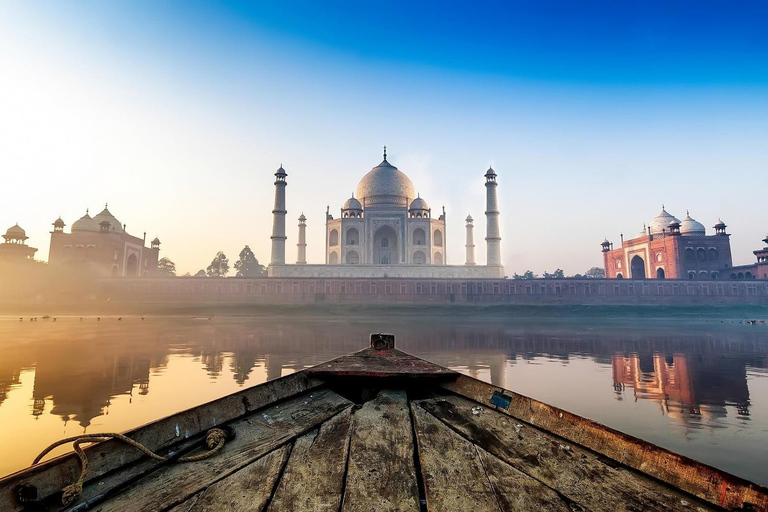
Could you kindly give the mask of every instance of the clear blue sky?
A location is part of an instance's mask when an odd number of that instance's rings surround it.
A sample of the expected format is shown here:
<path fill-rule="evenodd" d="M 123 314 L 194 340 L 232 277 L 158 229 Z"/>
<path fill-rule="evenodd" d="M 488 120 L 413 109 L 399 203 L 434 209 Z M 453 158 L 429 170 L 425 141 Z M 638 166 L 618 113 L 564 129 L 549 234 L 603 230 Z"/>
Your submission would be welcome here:
<path fill-rule="evenodd" d="M 391 162 L 407 174 L 435 210 L 445 204 L 448 214 L 448 262 L 463 264 L 463 218 L 471 212 L 481 241 L 485 227 L 483 173 L 491 163 L 498 172 L 503 234 L 502 253 L 508 273 L 564 269 L 569 275 L 601 264 L 599 242 L 637 233 L 664 205 L 681 219 L 686 211 L 709 227 L 722 217 L 732 233 L 734 263 L 748 263 L 768 230 L 765 178 L 768 173 L 768 5 L 760 2 L 500 2 L 496 3 L 300 2 L 19 2 L 0 3 L 0 168 L 3 176 L 0 229 L 19 221 L 46 260 L 50 223 L 60 214 L 69 225 L 88 208 L 98 212 L 106 202 L 131 233 L 161 237 L 163 252 L 184 272 L 206 267 L 218 249 L 232 258 L 248 243 L 263 263 L 268 262 L 274 170 L 282 163 L 288 172 L 288 261 L 295 260 L 296 219 L 303 210 L 308 219 L 308 260 L 322 263 L 323 219 L 327 203 L 335 215 L 364 173 L 381 160 L 381 146 L 387 143 Z M 483 244 L 478 244 L 478 261 L 485 260 Z"/>

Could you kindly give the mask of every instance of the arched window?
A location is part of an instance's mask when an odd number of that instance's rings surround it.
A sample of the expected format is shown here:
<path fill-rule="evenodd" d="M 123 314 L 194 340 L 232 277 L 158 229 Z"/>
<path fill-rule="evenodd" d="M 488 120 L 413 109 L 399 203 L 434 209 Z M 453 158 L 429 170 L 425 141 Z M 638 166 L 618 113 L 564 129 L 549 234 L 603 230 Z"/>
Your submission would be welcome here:
<path fill-rule="evenodd" d="M 646 279 L 645 267 L 644 259 L 637 255 L 632 258 L 630 263 L 631 267 L 631 279 Z"/>
<path fill-rule="evenodd" d="M 329 245 L 332 246 L 337 246 L 339 243 L 339 235 L 338 230 L 334 229 L 330 231 L 329 238 Z"/>
<path fill-rule="evenodd" d="M 435 265 L 443 265 L 443 258 L 441 252 L 436 252 L 434 255 L 434 260 L 433 260 Z"/>
<path fill-rule="evenodd" d="M 424 230 L 420 228 L 416 228 L 413 233 L 413 246 L 421 246 L 425 245 L 426 241 L 426 234 Z"/>
<path fill-rule="evenodd" d="M 735 280 L 737 279 L 737 275 L 735 273 L 731 273 L 730 279 Z"/>
<path fill-rule="evenodd" d="M 705 249 L 703 248 L 698 248 L 696 252 L 697 254 L 697 261 L 700 263 L 704 263 L 706 260 L 706 256 Z"/>
<path fill-rule="evenodd" d="M 381 238 L 381 246 L 382 248 L 386 248 L 389 247 L 389 239 L 387 238 Z"/>
<path fill-rule="evenodd" d="M 86 250 L 86 255 L 88 259 L 94 259 L 96 256 L 96 247 L 92 246 L 88 246 Z"/>
<path fill-rule="evenodd" d="M 433 234 L 433 241 L 435 246 L 438 247 L 442 247 L 443 245 L 443 239 L 442 232 L 438 229 L 436 229 Z"/>
<path fill-rule="evenodd" d="M 718 253 L 716 248 L 709 248 L 707 252 L 707 258 L 709 262 L 713 262 L 713 263 L 718 261 Z"/>
<path fill-rule="evenodd" d="M 692 272 L 688 272 L 688 278 L 691 280 L 695 279 L 696 275 L 695 272 L 691 271 Z"/>
<path fill-rule="evenodd" d="M 713 280 L 718 280 L 719 278 L 719 272 L 714 271 L 711 275 Z"/>
<path fill-rule="evenodd" d="M 753 277 L 752 273 L 748 271 L 746 272 L 745 273 L 745 279 L 752 279 Z"/>
<path fill-rule="evenodd" d="M 623 279 L 623 275 L 621 273 L 617 273 L 616 278 L 617 279 Z"/>
<path fill-rule="evenodd" d="M 359 245 L 359 231 L 355 228 L 351 228 L 347 230 L 346 239 L 346 245 Z"/>
<path fill-rule="evenodd" d="M 659 279 L 665 279 L 665 272 L 663 268 L 658 268 L 656 274 L 656 278 Z"/>
<path fill-rule="evenodd" d="M 75 256 L 79 259 L 84 259 L 85 255 L 85 248 L 81 245 L 79 245 L 75 247 Z"/>
<path fill-rule="evenodd" d="M 702 279 L 706 279 L 709 277 L 708 272 L 704 271 L 700 271 L 699 274 L 699 278 Z"/>
<path fill-rule="evenodd" d="M 693 263 L 695 260 L 695 256 L 694 249 L 692 248 L 686 248 L 685 251 L 685 261 L 688 263 Z"/>
<path fill-rule="evenodd" d="M 359 264 L 359 256 L 357 252 L 353 250 L 352 250 L 347 253 L 347 255 L 346 260 L 347 264 Z"/>
<path fill-rule="evenodd" d="M 422 265 L 426 263 L 426 257 L 424 252 L 419 250 L 414 253 L 413 258 L 413 263 L 417 265 Z"/>
<path fill-rule="evenodd" d="M 334 265 L 338 264 L 339 263 L 339 259 L 338 254 L 336 251 L 332 251 L 329 257 L 329 264 Z"/>

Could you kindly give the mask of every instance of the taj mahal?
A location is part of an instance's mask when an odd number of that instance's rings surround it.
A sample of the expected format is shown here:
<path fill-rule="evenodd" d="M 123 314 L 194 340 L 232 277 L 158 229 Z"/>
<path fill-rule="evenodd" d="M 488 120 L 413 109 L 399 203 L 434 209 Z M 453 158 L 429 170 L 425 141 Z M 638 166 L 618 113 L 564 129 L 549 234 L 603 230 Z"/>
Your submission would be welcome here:
<path fill-rule="evenodd" d="M 486 201 L 486 223 L 487 265 L 477 265 L 475 261 L 474 227 L 472 216 L 466 218 L 465 262 L 461 265 L 448 265 L 446 253 L 446 216 L 445 207 L 436 218 L 427 201 L 418 194 L 408 176 L 390 163 L 384 146 L 384 160 L 362 177 L 353 196 L 345 201 L 336 219 L 326 208 L 325 219 L 325 264 L 306 264 L 306 217 L 302 214 L 298 219 L 297 255 L 296 264 L 286 264 L 286 201 L 287 173 L 282 166 L 276 171 L 271 260 L 267 270 L 270 277 L 326 277 L 359 278 L 391 277 L 412 278 L 504 278 L 504 269 L 501 263 L 499 216 L 497 197 L 497 173 L 491 168 L 485 173 Z"/>

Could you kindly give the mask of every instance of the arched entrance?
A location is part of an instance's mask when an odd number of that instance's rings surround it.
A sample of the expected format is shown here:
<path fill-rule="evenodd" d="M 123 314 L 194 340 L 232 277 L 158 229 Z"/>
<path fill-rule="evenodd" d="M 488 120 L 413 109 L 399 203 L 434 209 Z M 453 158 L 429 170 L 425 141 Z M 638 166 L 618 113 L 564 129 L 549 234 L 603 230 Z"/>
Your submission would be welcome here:
<path fill-rule="evenodd" d="M 126 270 L 126 276 L 130 277 L 134 277 L 137 275 L 138 267 L 138 259 L 135 254 L 131 254 L 127 259 Z"/>
<path fill-rule="evenodd" d="M 656 278 L 659 279 L 665 279 L 665 272 L 663 268 L 658 268 L 656 274 Z"/>
<path fill-rule="evenodd" d="M 422 265 L 426 263 L 426 256 L 424 252 L 420 250 L 419 250 L 414 253 L 413 258 L 413 263 L 417 265 Z"/>
<path fill-rule="evenodd" d="M 386 225 L 379 228 L 374 235 L 373 246 L 373 264 L 379 264 L 390 265 L 399 263 L 398 236 L 393 227 Z"/>
<path fill-rule="evenodd" d="M 632 258 L 631 263 L 631 279 L 645 279 L 646 277 L 644 260 L 639 256 L 636 255 Z"/>
<path fill-rule="evenodd" d="M 347 253 L 347 255 L 346 260 L 347 264 L 359 264 L 359 256 L 357 252 L 353 250 L 352 250 Z"/>

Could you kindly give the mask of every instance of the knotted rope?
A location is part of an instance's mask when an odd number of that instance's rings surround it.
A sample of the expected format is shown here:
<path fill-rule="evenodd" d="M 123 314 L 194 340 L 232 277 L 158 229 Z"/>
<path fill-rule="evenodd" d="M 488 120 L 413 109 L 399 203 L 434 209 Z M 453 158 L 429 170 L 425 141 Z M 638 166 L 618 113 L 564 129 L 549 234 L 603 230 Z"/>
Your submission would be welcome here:
<path fill-rule="evenodd" d="M 84 434 L 56 441 L 42 451 L 35 459 L 32 464 L 33 466 L 39 463 L 42 458 L 55 448 L 64 444 L 73 443 L 74 450 L 80 460 L 81 470 L 78 480 L 62 489 L 62 504 L 66 506 L 78 499 L 82 494 L 84 481 L 87 473 L 88 461 L 85 453 L 80 444 L 85 443 L 95 443 L 115 439 L 131 446 L 139 450 L 150 458 L 160 461 L 170 460 L 170 458 L 159 455 L 152 451 L 142 444 L 119 433 L 101 433 L 99 434 Z M 228 434 L 221 428 L 213 428 L 207 431 L 205 441 L 208 451 L 197 455 L 177 458 L 177 462 L 193 462 L 206 459 L 220 451 L 223 447 Z"/>

